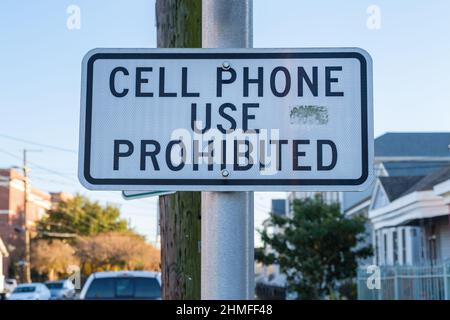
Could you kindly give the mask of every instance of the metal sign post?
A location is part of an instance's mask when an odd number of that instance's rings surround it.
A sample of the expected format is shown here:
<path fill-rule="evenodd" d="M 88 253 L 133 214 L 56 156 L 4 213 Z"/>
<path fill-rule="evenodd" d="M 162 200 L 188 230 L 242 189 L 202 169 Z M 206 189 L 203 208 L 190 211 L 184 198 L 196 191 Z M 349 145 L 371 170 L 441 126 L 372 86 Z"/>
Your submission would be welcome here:
<path fill-rule="evenodd" d="M 202 192 L 201 259 L 201 299 L 252 299 L 254 295 L 254 233 L 253 192 Z M 247 48 L 252 47 L 253 36 L 252 11 L 252 0 L 202 0 L 202 47 L 209 48 Z"/>

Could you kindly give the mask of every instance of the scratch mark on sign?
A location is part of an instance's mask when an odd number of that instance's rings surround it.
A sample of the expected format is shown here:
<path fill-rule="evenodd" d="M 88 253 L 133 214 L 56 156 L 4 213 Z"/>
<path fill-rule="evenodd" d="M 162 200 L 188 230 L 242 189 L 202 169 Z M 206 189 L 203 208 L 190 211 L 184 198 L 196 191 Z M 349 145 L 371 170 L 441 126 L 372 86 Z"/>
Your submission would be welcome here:
<path fill-rule="evenodd" d="M 328 107 L 324 106 L 312 105 L 300 105 L 291 107 L 290 114 L 290 125 L 326 125 L 329 120 Z"/>

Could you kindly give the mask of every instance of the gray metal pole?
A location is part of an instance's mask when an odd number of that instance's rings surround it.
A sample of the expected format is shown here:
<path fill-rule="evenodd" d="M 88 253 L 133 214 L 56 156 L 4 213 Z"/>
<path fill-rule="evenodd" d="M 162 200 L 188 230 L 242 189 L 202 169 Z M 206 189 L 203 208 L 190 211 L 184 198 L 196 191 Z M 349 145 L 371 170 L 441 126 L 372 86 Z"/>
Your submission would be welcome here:
<path fill-rule="evenodd" d="M 253 192 L 202 192 L 202 213 L 201 238 L 201 299 L 254 299 L 254 237 Z M 202 0 L 202 48 L 245 48 L 252 47 L 253 38 L 252 21 L 252 0 Z"/>

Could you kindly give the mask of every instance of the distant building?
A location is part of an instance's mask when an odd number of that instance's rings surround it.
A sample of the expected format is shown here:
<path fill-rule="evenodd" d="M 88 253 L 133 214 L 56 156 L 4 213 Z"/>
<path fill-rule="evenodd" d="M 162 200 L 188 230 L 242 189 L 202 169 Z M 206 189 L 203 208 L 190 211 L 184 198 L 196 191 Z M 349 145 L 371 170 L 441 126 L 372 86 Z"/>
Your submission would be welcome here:
<path fill-rule="evenodd" d="M 9 253 L 9 258 L 6 259 L 4 268 L 7 275 L 12 263 L 13 264 L 20 260 L 23 255 L 25 239 L 22 228 L 24 216 L 25 190 L 25 178 L 21 173 L 13 169 L 0 169 L 0 237 L 2 238 Z M 35 231 L 35 223 L 43 217 L 47 210 L 51 209 L 51 195 L 38 189 L 30 187 L 27 193 L 27 218 L 26 225 L 30 228 L 31 232 Z"/>
<path fill-rule="evenodd" d="M 50 193 L 51 199 L 50 198 L 51 204 L 53 209 L 54 208 L 62 201 L 67 201 L 73 198 L 73 196 L 71 193 L 63 192 L 52 192 Z"/>
<path fill-rule="evenodd" d="M 286 286 L 286 276 L 280 272 L 280 267 L 276 264 L 266 266 L 262 266 L 260 274 L 256 280 L 256 288 L 258 296 L 263 299 L 274 299 L 285 298 L 286 292 L 285 288 Z M 271 214 L 284 216 L 288 216 L 288 202 L 284 199 L 272 199 L 271 208 Z M 283 231 L 277 227 L 273 227 L 269 225 L 270 219 L 266 219 L 263 223 L 263 227 L 266 232 L 270 234 L 275 234 Z M 269 245 L 265 244 L 263 249 L 265 254 L 273 253 L 273 249 Z"/>

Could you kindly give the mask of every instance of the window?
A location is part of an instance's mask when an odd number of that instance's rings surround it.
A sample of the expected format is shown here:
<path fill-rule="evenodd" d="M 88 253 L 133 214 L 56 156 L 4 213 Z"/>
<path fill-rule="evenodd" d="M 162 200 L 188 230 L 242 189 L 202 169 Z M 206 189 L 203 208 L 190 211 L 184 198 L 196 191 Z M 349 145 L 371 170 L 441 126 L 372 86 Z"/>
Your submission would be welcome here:
<path fill-rule="evenodd" d="M 380 259 L 379 258 L 379 246 L 378 242 L 379 240 L 378 233 L 376 230 L 375 237 L 375 242 L 374 240 L 375 246 L 375 264 L 379 264 Z"/>
<path fill-rule="evenodd" d="M 120 277 L 116 278 L 106 278 L 94 279 L 89 288 L 86 294 L 86 299 L 157 299 L 161 297 L 161 290 L 160 285 L 156 278 L 144 277 Z"/>
<path fill-rule="evenodd" d="M 384 246 L 383 244 L 384 248 L 384 264 L 387 264 L 387 235 L 388 234 L 384 233 L 383 238 Z"/>
<path fill-rule="evenodd" d="M 139 278 L 139 280 L 135 282 L 135 290 L 134 297 L 140 299 L 152 299 L 159 298 L 161 295 L 161 290 L 160 286 L 158 282 L 155 278 Z"/>
<path fill-rule="evenodd" d="M 393 251 L 394 265 L 398 264 L 398 246 L 397 231 L 393 231 Z"/>
<path fill-rule="evenodd" d="M 52 283 L 46 283 L 47 288 L 50 289 L 62 289 L 63 287 L 63 283 L 61 282 L 56 282 Z"/>
<path fill-rule="evenodd" d="M 402 229 L 402 260 L 402 264 L 405 265 L 406 263 L 406 257 L 407 253 L 406 248 L 406 240 L 405 229 Z"/>
<path fill-rule="evenodd" d="M 436 229 L 435 225 L 432 225 L 431 228 L 430 232 L 430 236 L 428 238 L 429 253 L 429 257 L 430 261 L 432 264 L 436 262 L 438 258 L 437 247 L 437 242 Z"/>
<path fill-rule="evenodd" d="M 101 278 L 99 279 L 94 279 L 89 288 L 86 294 L 86 298 L 89 299 L 111 299 L 115 297 L 115 283 L 114 279 L 110 278 Z"/>
<path fill-rule="evenodd" d="M 119 298 L 132 298 L 134 294 L 134 279 L 128 278 L 117 278 L 116 281 L 115 290 L 116 288 L 116 297 Z"/>
<path fill-rule="evenodd" d="M 13 291 L 13 293 L 29 293 L 37 291 L 35 286 L 18 286 L 20 287 L 16 287 Z"/>

